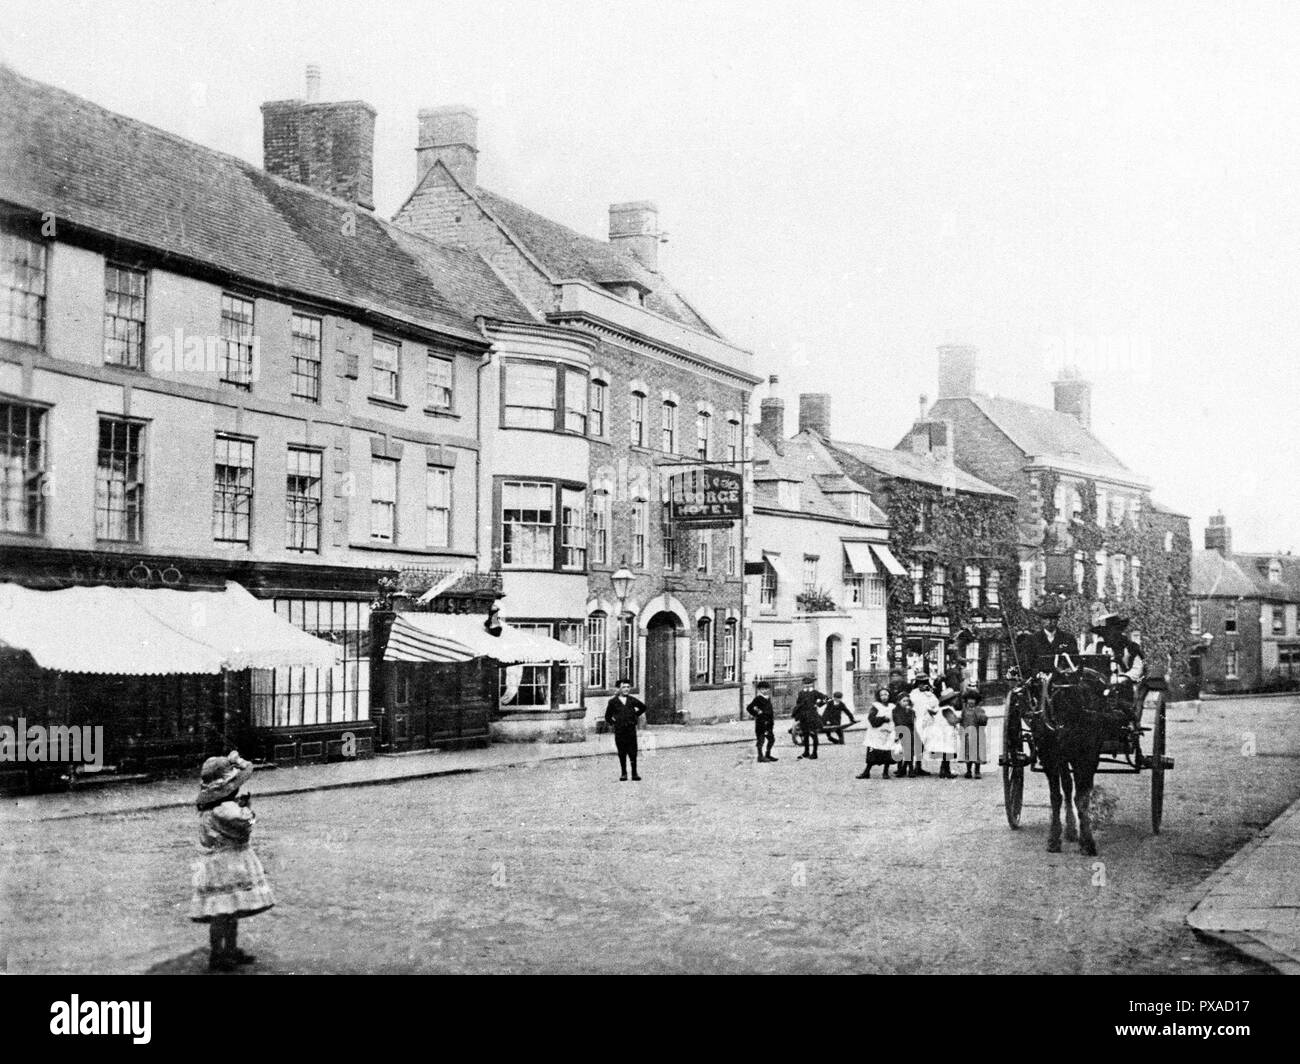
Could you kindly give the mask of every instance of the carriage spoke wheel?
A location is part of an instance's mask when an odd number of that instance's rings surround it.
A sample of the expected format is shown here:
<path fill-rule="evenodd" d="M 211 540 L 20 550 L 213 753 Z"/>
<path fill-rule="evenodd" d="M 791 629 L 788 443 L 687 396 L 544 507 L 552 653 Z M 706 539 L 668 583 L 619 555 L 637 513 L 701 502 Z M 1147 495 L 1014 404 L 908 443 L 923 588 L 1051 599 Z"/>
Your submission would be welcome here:
<path fill-rule="evenodd" d="M 1151 774 L 1151 821 L 1153 833 L 1160 834 L 1163 812 L 1166 736 L 1166 701 L 1162 691 L 1158 703 L 1152 736 L 1151 753 L 1149 762 Z"/>
<path fill-rule="evenodd" d="M 1024 763 L 1020 720 L 1018 714 L 1009 707 L 1005 718 L 1001 762 L 1005 812 L 1009 826 L 1013 829 L 1019 829 L 1023 802 L 1024 776 Z"/>

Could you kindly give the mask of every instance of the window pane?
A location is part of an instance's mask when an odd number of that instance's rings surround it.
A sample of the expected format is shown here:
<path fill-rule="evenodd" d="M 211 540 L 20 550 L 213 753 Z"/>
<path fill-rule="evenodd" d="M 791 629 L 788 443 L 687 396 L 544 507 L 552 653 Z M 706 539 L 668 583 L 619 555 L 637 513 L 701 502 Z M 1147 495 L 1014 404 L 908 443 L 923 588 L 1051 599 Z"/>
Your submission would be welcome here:
<path fill-rule="evenodd" d="M 322 496 L 322 455 L 319 451 L 291 446 L 287 452 L 286 477 L 286 547 L 290 550 L 302 552 L 317 552 L 320 548 L 320 531 Z"/>
<path fill-rule="evenodd" d="M 383 542 L 393 542 L 395 538 L 395 520 L 397 505 L 397 462 L 389 459 L 372 458 L 371 481 L 371 540 Z"/>
<path fill-rule="evenodd" d="M 41 408 L 12 403 L 0 403 L 0 531 L 39 534 L 44 532 L 45 466 L 45 411 Z"/>
<path fill-rule="evenodd" d="M 557 372 L 555 367 L 525 363 L 508 363 L 505 367 L 505 425 L 509 427 L 555 429 Z"/>
<path fill-rule="evenodd" d="M 110 264 L 106 266 L 105 289 L 105 362 L 137 369 L 143 368 L 145 316 L 145 292 L 146 276 L 144 272 Z"/>
<path fill-rule="evenodd" d="M 253 468 L 254 446 L 252 441 L 217 435 L 215 444 L 214 525 L 214 539 L 221 542 L 250 544 L 253 487 Z"/>
<path fill-rule="evenodd" d="M 435 548 L 445 548 L 450 546 L 451 478 L 451 471 L 447 468 L 429 467 L 426 472 L 426 547 Z"/>
<path fill-rule="evenodd" d="M 450 410 L 453 404 L 453 364 L 450 360 L 430 354 L 427 359 L 426 394 L 427 405 L 432 408 Z"/>
<path fill-rule="evenodd" d="M 291 392 L 294 398 L 315 402 L 320 402 L 321 362 L 321 321 L 316 318 L 295 314 L 292 319 L 292 339 Z"/>
<path fill-rule="evenodd" d="M 142 442 L 143 425 L 114 418 L 100 418 L 99 425 L 95 510 L 96 538 L 104 540 L 136 542 L 141 541 L 144 491 Z"/>
<path fill-rule="evenodd" d="M 229 295 L 223 294 L 221 306 L 221 360 L 219 365 L 221 380 L 246 389 L 252 385 L 253 361 L 254 305 L 252 301 Z"/>
<path fill-rule="evenodd" d="M 555 524 L 555 488 L 553 484 L 542 482 L 504 482 L 502 486 L 502 564 L 506 566 L 551 569 L 555 566 L 554 546 Z"/>
<path fill-rule="evenodd" d="M 582 433 L 587 432 L 587 398 L 588 386 L 586 378 L 571 370 L 565 373 L 565 426 L 568 431 Z"/>
<path fill-rule="evenodd" d="M 375 336 L 372 345 L 372 379 L 371 390 L 373 395 L 397 401 L 400 397 L 399 377 L 400 371 L 400 344 Z"/>
<path fill-rule="evenodd" d="M 0 337 L 36 346 L 42 345 L 46 284 L 46 253 L 44 245 L 0 230 Z"/>

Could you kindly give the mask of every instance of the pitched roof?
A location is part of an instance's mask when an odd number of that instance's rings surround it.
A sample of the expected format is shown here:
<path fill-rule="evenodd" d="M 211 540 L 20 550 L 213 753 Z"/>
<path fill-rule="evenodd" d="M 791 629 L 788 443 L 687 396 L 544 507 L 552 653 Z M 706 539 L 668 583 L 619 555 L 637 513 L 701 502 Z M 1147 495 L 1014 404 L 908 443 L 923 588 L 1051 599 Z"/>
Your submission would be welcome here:
<path fill-rule="evenodd" d="M 1261 597 L 1256 582 L 1241 569 L 1234 560 L 1225 557 L 1215 550 L 1193 550 L 1191 561 L 1191 596 L 1196 597 L 1243 597 L 1252 598 Z"/>
<path fill-rule="evenodd" d="M 464 292 L 469 289 L 486 304 L 511 309 L 507 316 L 532 320 L 532 316 L 495 275 L 461 257 L 414 257 L 393 235 L 392 227 L 348 202 L 273 176 L 235 157 L 201 146 L 0 66 L 0 181 L 0 199 L 34 211 L 52 211 L 57 219 L 225 272 L 261 285 L 401 317 L 435 330 L 477 335 L 473 317 L 464 308 Z M 351 211 L 356 232 L 344 236 L 343 218 Z"/>
<path fill-rule="evenodd" d="M 1231 558 L 1255 585 L 1260 596 L 1273 601 L 1291 602 L 1300 601 L 1300 558 L 1288 555 L 1234 552 Z M 1273 582 L 1268 579 L 1269 564 L 1275 560 L 1280 564 L 1281 582 Z"/>
<path fill-rule="evenodd" d="M 975 394 L 968 397 L 1026 456 L 1057 459 L 1110 469 L 1122 473 L 1132 473 L 1096 436 L 1070 414 L 1004 397 Z"/>
<path fill-rule="evenodd" d="M 1148 499 L 1149 508 L 1154 512 L 1169 516 L 1188 518 L 1188 514 L 1175 510 L 1153 498 Z"/>
<path fill-rule="evenodd" d="M 600 285 L 633 280 L 647 290 L 645 307 L 679 323 L 713 336 L 720 336 L 660 273 L 647 269 L 633 256 L 606 242 L 581 234 L 491 191 L 479 187 L 472 190 L 481 204 L 504 225 L 557 280 L 582 279 Z"/>
<path fill-rule="evenodd" d="M 873 526 L 886 527 L 889 518 L 869 499 L 862 517 L 854 518 L 834 500 L 827 490 L 857 491 L 869 495 L 869 490 L 846 476 L 825 460 L 809 441 L 798 436 L 783 442 L 779 451 L 765 438 L 756 435 L 753 449 L 756 505 L 768 509 L 788 509 L 780 505 L 775 485 L 780 479 L 799 483 L 799 513 Z M 829 483 L 823 485 L 823 478 L 828 478 Z"/>
<path fill-rule="evenodd" d="M 1012 499 L 1008 493 L 969 474 L 955 466 L 947 464 L 928 456 L 877 447 L 859 443 L 834 440 L 825 443 L 833 453 L 838 453 L 866 466 L 883 476 L 922 483 L 938 487 L 953 487 L 957 490 Z"/>

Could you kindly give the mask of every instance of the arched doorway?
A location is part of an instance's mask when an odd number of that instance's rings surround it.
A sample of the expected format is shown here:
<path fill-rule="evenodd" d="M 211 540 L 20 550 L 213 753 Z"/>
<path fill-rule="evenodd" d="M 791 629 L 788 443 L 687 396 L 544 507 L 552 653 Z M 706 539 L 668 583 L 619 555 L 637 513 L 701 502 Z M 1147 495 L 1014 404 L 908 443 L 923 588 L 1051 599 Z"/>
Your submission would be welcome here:
<path fill-rule="evenodd" d="M 672 612 L 662 611 L 651 617 L 647 624 L 645 663 L 645 696 L 647 724 L 672 724 L 678 721 L 677 652 L 679 620 Z"/>
<path fill-rule="evenodd" d="M 832 635 L 826 639 L 825 656 L 825 678 L 823 690 L 829 696 L 836 690 L 842 689 L 842 684 L 844 666 L 843 655 L 843 642 L 840 636 Z"/>

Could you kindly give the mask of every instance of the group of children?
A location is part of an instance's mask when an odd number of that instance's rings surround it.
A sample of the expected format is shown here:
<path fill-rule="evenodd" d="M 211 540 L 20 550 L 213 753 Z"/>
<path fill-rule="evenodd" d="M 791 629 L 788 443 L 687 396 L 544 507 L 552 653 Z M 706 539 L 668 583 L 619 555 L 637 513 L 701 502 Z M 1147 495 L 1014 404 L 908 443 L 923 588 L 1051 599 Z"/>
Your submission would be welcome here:
<path fill-rule="evenodd" d="M 869 779 L 875 766 L 880 765 L 883 778 L 889 778 L 890 768 L 896 764 L 898 777 L 933 775 L 922 765 L 927 759 L 938 763 L 938 778 L 954 779 L 953 762 L 965 762 L 965 779 L 981 779 L 981 766 L 987 762 L 985 736 L 987 720 L 978 688 L 955 671 L 941 675 L 933 686 L 927 676 L 918 677 L 909 684 L 896 673 L 888 686 L 879 687 L 866 717 L 866 765 L 857 778 Z M 820 732 L 825 731 L 829 743 L 844 744 L 844 717 L 852 724 L 858 723 L 838 690 L 829 698 L 815 689 L 811 681 L 805 681 L 791 716 L 802 735 L 803 751 L 799 759 L 817 759 Z M 758 762 L 772 762 L 775 717 L 770 684 L 761 680 L 747 710 L 755 722 Z"/>

